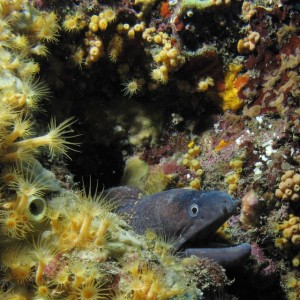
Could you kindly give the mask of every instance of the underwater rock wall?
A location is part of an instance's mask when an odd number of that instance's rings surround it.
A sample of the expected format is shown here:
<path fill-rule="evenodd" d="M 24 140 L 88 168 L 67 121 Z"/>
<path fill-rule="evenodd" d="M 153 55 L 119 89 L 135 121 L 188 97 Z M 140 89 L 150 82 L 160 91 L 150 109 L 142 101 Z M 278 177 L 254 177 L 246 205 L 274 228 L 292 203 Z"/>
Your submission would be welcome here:
<path fill-rule="evenodd" d="M 0 0 L 0 141 L 1 189 L 0 219 L 1 229 L 1 298 L 8 299 L 213 299 L 224 296 L 232 299 L 284 299 L 300 299 L 299 283 L 299 163 L 299 87 L 300 41 L 299 32 L 300 8 L 294 1 L 172 0 L 80 1 Z M 149 232 L 144 237 L 136 235 L 100 196 L 91 191 L 97 184 L 79 191 L 70 169 L 78 181 L 92 177 L 92 182 L 100 181 L 106 188 L 120 184 L 135 184 L 146 194 L 177 187 L 210 190 L 222 190 L 241 200 L 240 210 L 217 232 L 216 241 L 249 242 L 252 246 L 252 257 L 245 266 L 227 272 L 209 260 L 183 260 L 173 255 L 171 245 Z M 48 115 L 56 116 L 61 121 L 49 120 Z"/>

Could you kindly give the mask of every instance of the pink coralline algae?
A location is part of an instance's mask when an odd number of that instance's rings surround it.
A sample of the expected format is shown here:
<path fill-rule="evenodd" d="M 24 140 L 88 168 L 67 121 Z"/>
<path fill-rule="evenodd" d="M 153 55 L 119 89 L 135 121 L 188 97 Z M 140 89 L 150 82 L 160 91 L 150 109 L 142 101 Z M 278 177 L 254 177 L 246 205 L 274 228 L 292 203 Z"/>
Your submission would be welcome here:
<path fill-rule="evenodd" d="M 251 251 L 252 255 L 257 262 L 258 264 L 258 270 L 259 275 L 265 278 L 265 277 L 269 277 L 276 276 L 276 272 L 278 272 L 278 269 L 276 265 L 272 260 L 272 259 L 267 258 L 263 251 L 263 249 L 256 243 L 252 243 L 251 246 Z"/>

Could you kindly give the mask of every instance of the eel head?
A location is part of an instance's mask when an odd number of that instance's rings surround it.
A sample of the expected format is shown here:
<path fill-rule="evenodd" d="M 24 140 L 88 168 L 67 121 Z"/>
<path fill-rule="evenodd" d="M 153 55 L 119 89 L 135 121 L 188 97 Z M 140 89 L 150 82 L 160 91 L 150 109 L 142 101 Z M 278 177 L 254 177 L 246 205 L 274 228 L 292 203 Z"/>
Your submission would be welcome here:
<path fill-rule="evenodd" d="M 246 243 L 238 245 L 229 245 L 211 244 L 210 242 L 216 231 L 235 211 L 236 207 L 236 202 L 226 193 L 219 191 L 199 191 L 184 189 L 175 189 L 161 192 L 148 196 L 141 197 L 138 188 L 126 187 L 121 187 L 113 188 L 107 191 L 110 199 L 117 199 L 120 205 L 116 210 L 118 214 L 122 215 L 137 233 L 142 234 L 148 229 L 152 230 L 158 234 L 162 233 L 166 236 L 175 239 L 175 249 L 181 256 L 189 256 L 194 255 L 200 257 L 206 257 L 212 259 L 226 267 L 230 267 L 242 264 L 250 254 L 251 250 L 250 245 Z"/>

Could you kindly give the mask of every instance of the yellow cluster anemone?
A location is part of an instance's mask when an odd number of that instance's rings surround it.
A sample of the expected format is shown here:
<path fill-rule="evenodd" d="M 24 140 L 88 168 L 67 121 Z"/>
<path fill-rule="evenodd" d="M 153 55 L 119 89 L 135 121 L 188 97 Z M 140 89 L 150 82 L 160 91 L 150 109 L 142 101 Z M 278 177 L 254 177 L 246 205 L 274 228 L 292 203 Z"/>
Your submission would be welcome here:
<path fill-rule="evenodd" d="M 110 23 L 114 22 L 116 20 L 117 16 L 117 15 L 116 11 L 112 8 L 107 8 L 105 9 L 97 15 L 93 15 L 91 18 L 89 25 L 89 29 L 93 32 L 97 32 L 98 30 L 103 31 L 105 31 Z"/>
<path fill-rule="evenodd" d="M 276 239 L 275 241 L 275 245 L 280 249 L 284 249 L 291 244 L 298 245 L 300 244 L 300 217 L 291 214 L 290 216 L 289 214 L 289 220 L 287 220 L 280 224 L 276 224 L 275 229 L 280 232 L 281 230 L 282 234 L 282 237 Z"/>
<path fill-rule="evenodd" d="M 6 1 L 0 5 L 1 12 L 0 21 L 1 32 L 0 63 L 1 68 L 0 101 L 0 162 L 3 167 L 2 172 L 2 181 L 11 191 L 10 198 L 2 197 L 0 209 L 0 222 L 2 234 L 17 239 L 21 239 L 34 229 L 35 223 L 42 223 L 46 212 L 46 203 L 43 197 L 44 192 L 49 189 L 48 171 L 43 168 L 35 158 L 41 147 L 47 147 L 52 157 L 56 154 L 61 154 L 68 156 L 66 151 L 72 149 L 72 143 L 65 139 L 72 131 L 69 126 L 75 121 L 71 118 L 57 125 L 53 118 L 48 133 L 38 136 L 34 136 L 34 120 L 31 113 L 39 109 L 39 102 L 49 96 L 49 89 L 44 83 L 35 79 L 35 75 L 39 72 L 39 64 L 33 59 L 33 55 L 47 56 L 48 52 L 45 43 L 56 40 L 59 27 L 56 14 L 52 12 L 40 12 L 26 1 Z"/>
<path fill-rule="evenodd" d="M 120 56 L 123 50 L 123 46 L 124 42 L 122 36 L 118 34 L 114 34 L 110 41 L 109 42 L 107 49 L 107 52 L 110 60 L 114 63 L 116 63 Z"/>
<path fill-rule="evenodd" d="M 141 237 L 130 230 L 129 226 L 117 215 L 112 212 L 114 205 L 107 201 L 101 194 L 91 192 L 91 188 L 83 191 L 65 191 L 56 198 L 51 199 L 46 217 L 48 222 L 37 228 L 41 236 L 32 235 L 33 240 L 28 239 L 29 243 L 16 243 L 12 240 L 9 247 L 2 247 L 0 251 L 2 257 L 1 266 L 2 274 L 9 285 L 15 286 L 17 292 L 21 289 L 28 299 L 35 297 L 47 298 L 50 294 L 54 299 L 71 298 L 75 296 L 81 299 L 99 299 L 113 299 L 113 294 L 130 299 L 168 299 L 172 297 L 195 292 L 188 284 L 184 277 L 179 275 L 184 271 L 180 259 L 174 256 L 171 243 L 150 232 Z M 35 190 L 31 187 L 31 193 L 42 195 L 42 187 Z M 112 282 L 119 282 L 116 288 L 112 292 Z M 162 275 L 167 280 L 162 280 Z M 114 258 L 113 263 L 110 258 Z"/>
<path fill-rule="evenodd" d="M 6 280 L 14 281 L 21 285 L 25 284 L 32 279 L 33 273 L 32 269 L 35 264 L 33 256 L 29 253 L 30 248 L 26 246 L 25 247 L 9 245 L 6 251 L 2 254 L 1 261 L 1 265 L 2 269 L 6 271 Z"/>
<path fill-rule="evenodd" d="M 73 60 L 75 66 L 81 67 L 83 65 L 90 66 L 101 58 L 105 56 L 105 49 L 103 40 L 110 38 L 105 34 L 108 27 L 112 24 L 117 20 L 117 12 L 114 8 L 110 7 L 106 7 L 97 15 L 92 15 L 88 23 L 88 29 L 85 33 L 85 37 L 83 41 L 84 47 L 79 47 L 71 56 L 72 62 Z M 63 28 L 68 31 L 77 31 L 85 27 L 86 23 L 81 14 L 78 13 L 74 15 L 67 15 L 65 20 L 63 23 Z M 110 59 L 114 62 L 116 61 L 122 51 L 123 40 L 120 44 L 114 34 L 107 47 L 108 47 L 107 52 Z"/>
<path fill-rule="evenodd" d="M 199 145 L 195 145 L 195 143 L 193 139 L 188 145 L 188 150 L 184 155 L 183 153 L 183 158 L 181 163 L 186 167 L 192 172 L 196 174 L 194 179 L 193 177 L 189 184 L 190 188 L 200 190 L 201 186 L 201 178 L 204 172 L 198 159 L 197 158 L 201 152 L 201 149 Z"/>
<path fill-rule="evenodd" d="M 214 81 L 212 77 L 208 76 L 204 78 L 202 78 L 198 81 L 196 91 L 199 92 L 206 92 L 210 86 L 214 86 Z"/>
<path fill-rule="evenodd" d="M 27 137 L 33 132 L 32 127 L 33 123 L 28 119 L 22 117 L 15 114 L 11 116 L 10 123 L 8 126 L 3 126 L 1 134 L 3 138 L 3 143 L 0 152 L 0 162 L 5 163 L 9 163 L 28 162 L 33 161 L 33 157 L 37 152 L 38 149 L 42 147 L 48 147 L 52 157 L 56 154 L 60 154 L 68 156 L 67 151 L 73 148 L 70 146 L 76 144 L 66 140 L 66 136 L 73 131 L 69 128 L 74 122 L 74 118 L 69 118 L 57 126 L 55 120 L 53 118 L 49 127 L 49 132 L 44 135 L 36 137 Z"/>
<path fill-rule="evenodd" d="M 250 51 L 250 52 L 255 50 L 256 44 L 259 42 L 260 38 L 260 34 L 257 32 L 253 31 L 249 33 L 248 36 L 243 39 L 238 40 L 237 49 L 239 53 L 246 53 Z"/>
<path fill-rule="evenodd" d="M 229 166 L 233 169 L 233 172 L 228 173 L 225 178 L 225 183 L 228 184 L 228 193 L 232 195 L 237 189 L 239 180 L 240 178 L 240 173 L 242 172 L 243 160 L 242 160 L 238 158 L 237 159 L 233 159 L 229 162 Z"/>
<path fill-rule="evenodd" d="M 81 66 L 84 62 L 86 66 L 90 66 L 92 63 L 97 62 L 100 58 L 104 56 L 104 45 L 102 39 L 98 36 L 89 31 L 85 33 L 84 45 L 86 46 L 87 55 L 85 59 L 83 58 L 84 52 L 83 50 L 79 48 L 72 56 L 73 60 L 77 65 Z"/>
<path fill-rule="evenodd" d="M 82 56 L 82 52 L 77 52 L 78 55 L 73 56 L 73 60 L 81 62 L 79 64 L 80 66 L 82 61 L 88 66 L 97 61 L 106 54 L 111 62 L 116 63 L 119 59 L 123 51 L 125 41 L 129 39 L 130 40 L 134 39 L 137 35 L 141 35 L 145 28 L 145 22 L 139 22 L 138 18 L 132 25 L 125 22 L 118 22 L 118 11 L 112 7 L 106 7 L 99 12 L 99 14 L 95 14 L 91 16 L 88 25 L 88 29 L 85 34 L 84 45 L 85 47 L 83 57 Z"/>
<path fill-rule="evenodd" d="M 234 169 L 234 170 L 236 173 L 240 173 L 242 172 L 243 160 L 238 158 L 237 159 L 233 159 L 229 162 L 229 166 Z"/>
<path fill-rule="evenodd" d="M 29 30 L 34 33 L 34 34 L 40 41 L 53 42 L 58 41 L 58 35 L 59 28 L 58 19 L 57 15 L 53 12 L 48 13 L 46 12 L 41 12 L 38 17 L 36 17 L 30 25 Z"/>
<path fill-rule="evenodd" d="M 254 16 L 257 12 L 257 8 L 253 3 L 249 1 L 244 1 L 242 7 L 242 16 L 241 16 L 245 21 L 249 21 L 253 15 Z"/>
<path fill-rule="evenodd" d="M 151 76 L 154 81 L 159 82 L 164 84 L 168 82 L 168 75 L 171 71 L 175 71 L 176 69 L 184 64 L 185 60 L 185 59 L 180 53 L 179 49 L 175 46 L 172 45 L 171 41 L 168 41 L 158 53 L 154 56 L 154 60 L 158 65 L 157 67 L 152 70 Z"/>
<path fill-rule="evenodd" d="M 15 239 L 23 239 L 31 232 L 35 230 L 35 226 L 42 223 L 45 220 L 47 207 L 46 202 L 43 197 L 44 193 L 50 189 L 51 181 L 50 172 L 46 170 L 36 161 L 29 164 L 22 163 L 10 168 L 5 169 L 2 173 L 2 180 L 15 195 L 12 194 L 10 198 L 2 202 L 0 208 L 0 229 L 3 235 Z"/>
<path fill-rule="evenodd" d="M 121 23 L 117 24 L 116 29 L 117 33 L 127 35 L 128 39 L 130 39 L 131 40 L 135 38 L 137 34 L 143 32 L 145 28 L 145 22 L 139 22 L 141 23 L 137 23 L 131 26 L 127 23 Z"/>
<path fill-rule="evenodd" d="M 63 29 L 68 32 L 78 32 L 86 26 L 86 22 L 84 21 L 83 16 L 81 13 L 77 12 L 77 13 L 73 15 L 71 14 L 66 15 L 64 20 L 62 24 Z"/>
<path fill-rule="evenodd" d="M 145 234 L 146 243 L 152 251 L 160 257 L 160 261 L 161 261 L 163 265 L 168 266 L 174 264 L 174 258 L 173 256 L 175 252 L 174 247 L 174 240 L 173 242 L 171 238 L 168 238 L 164 236 L 160 236 L 158 235 L 154 232 L 150 230 L 147 230 Z"/>
<path fill-rule="evenodd" d="M 1 102 L 5 102 L 9 106 L 15 109 L 20 109 L 33 110 L 37 108 L 37 103 L 40 99 L 48 96 L 48 88 L 42 83 L 33 78 L 40 72 L 40 67 L 38 63 L 33 60 L 32 55 L 43 56 L 48 56 L 47 43 L 57 40 L 59 28 L 57 15 L 53 12 L 40 12 L 35 9 L 25 1 L 4 1 L 5 3 L 1 4 L 0 27 L 0 37 L 1 41 L 0 54 L 0 74 L 2 79 L 0 87 L 1 97 Z"/>
<path fill-rule="evenodd" d="M 11 0 L 9 1 L 3 0 L 0 1 L 1 10 L 2 14 L 6 16 L 9 15 L 13 14 L 11 13 L 16 13 L 20 11 L 23 7 L 24 4 L 26 4 L 26 2 L 22 0 Z"/>
<path fill-rule="evenodd" d="M 186 289 L 178 283 L 173 283 L 170 287 L 170 284 L 164 279 L 155 265 L 147 263 L 138 259 L 134 261 L 127 264 L 124 269 L 125 273 L 128 278 L 127 285 L 127 293 L 130 299 L 142 300 L 161 299 L 169 299 L 173 297 L 183 295 Z"/>
<path fill-rule="evenodd" d="M 149 43 L 153 43 L 155 45 L 165 45 L 170 39 L 169 35 L 167 33 L 160 31 L 162 32 L 157 32 L 156 28 L 154 27 L 150 27 L 145 29 L 142 35 L 142 38 Z"/>
<path fill-rule="evenodd" d="M 48 98 L 50 93 L 48 87 L 42 82 L 35 79 L 35 75 L 39 72 L 39 64 L 33 60 L 32 55 L 46 56 L 48 52 L 47 48 L 44 42 L 56 40 L 59 27 L 56 14 L 52 12 L 39 12 L 25 1 L 10 1 L 1 5 L 2 13 L 0 17 L 1 36 L 2 46 L 0 50 L 1 81 L 0 88 L 1 95 L 0 100 L 1 104 L 0 109 L 0 136 L 1 140 L 0 155 L 0 162 L 4 164 L 26 162 L 32 161 L 39 148 L 44 146 L 49 147 L 52 156 L 56 153 L 66 154 L 66 149 L 70 149 L 70 144 L 64 140 L 66 134 L 70 133 L 69 127 L 73 122 L 70 118 L 58 126 L 53 119 L 49 128 L 49 132 L 43 136 L 33 137 L 33 131 L 34 123 L 31 117 L 31 113 L 39 108 L 39 102 L 43 99 Z"/>
<path fill-rule="evenodd" d="M 300 174 L 295 172 L 294 170 L 287 170 L 281 177 L 281 181 L 279 184 L 278 189 L 276 189 L 275 194 L 276 197 L 283 200 L 287 200 L 298 201 L 300 197 Z"/>
<path fill-rule="evenodd" d="M 165 84 L 169 81 L 169 73 L 175 71 L 185 63 L 185 57 L 181 53 L 179 49 L 172 41 L 170 36 L 166 33 L 161 32 L 157 32 L 156 27 L 145 28 L 142 37 L 145 41 L 151 45 L 155 46 L 151 52 L 154 62 L 156 66 L 151 72 L 151 76 L 152 80 L 158 83 Z"/>
<path fill-rule="evenodd" d="M 284 275 L 284 280 L 283 285 L 286 291 L 287 297 L 288 300 L 295 300 L 299 299 L 300 295 L 300 276 L 299 272 L 295 271 L 293 272 L 289 272 L 285 277 Z"/>
<path fill-rule="evenodd" d="M 58 125 L 53 117 L 45 133 L 34 134 L 35 127 L 33 112 L 39 110 L 39 102 L 49 95 L 49 89 L 41 82 L 34 79 L 40 68 L 34 59 L 36 55 L 48 56 L 47 43 L 57 41 L 59 28 L 57 15 L 53 12 L 39 11 L 33 7 L 32 2 L 25 0 L 0 1 L 0 41 L 0 163 L 2 168 L 1 181 L 0 222 L 0 253 L 1 285 L 0 298 L 7 299 L 114 299 L 165 299 L 188 294 L 193 298 L 199 290 L 186 278 L 179 258 L 172 255 L 170 244 L 157 238 L 151 246 L 146 238 L 133 232 L 123 219 L 112 210 L 116 207 L 108 203 L 101 193 L 92 193 L 92 188 L 80 191 L 62 189 L 54 174 L 44 168 L 37 159 L 41 148 L 47 148 L 51 158 L 57 154 L 68 156 L 75 143 L 67 139 L 74 136 L 71 127 L 75 119 L 69 118 Z M 79 47 L 75 59 L 79 66 L 83 63 L 91 64 L 105 53 L 101 36 L 104 30 L 97 32 L 88 31 L 84 41 L 85 48 Z M 124 33 L 114 33 L 104 40 L 108 44 L 105 50 L 113 61 L 118 61 L 123 49 Z M 81 15 L 71 15 L 64 20 L 62 27 L 67 31 L 75 31 L 83 25 Z M 113 24 L 116 12 L 107 8 L 102 12 L 104 18 Z M 135 32 L 142 30 L 138 25 Z"/>
<path fill-rule="evenodd" d="M 58 211 L 53 208 L 50 208 L 48 217 L 49 217 L 53 232 L 57 238 L 57 243 L 60 249 L 87 248 L 95 247 L 103 250 L 103 255 L 107 252 L 104 251 L 108 246 L 107 237 L 113 235 L 112 231 L 119 229 L 121 226 L 125 226 L 125 223 L 116 215 L 110 212 L 110 206 L 106 203 L 105 205 L 105 199 L 101 194 L 92 195 L 90 189 L 87 193 L 84 189 L 82 192 L 77 193 L 73 196 L 77 200 L 69 207 L 68 211 Z"/>

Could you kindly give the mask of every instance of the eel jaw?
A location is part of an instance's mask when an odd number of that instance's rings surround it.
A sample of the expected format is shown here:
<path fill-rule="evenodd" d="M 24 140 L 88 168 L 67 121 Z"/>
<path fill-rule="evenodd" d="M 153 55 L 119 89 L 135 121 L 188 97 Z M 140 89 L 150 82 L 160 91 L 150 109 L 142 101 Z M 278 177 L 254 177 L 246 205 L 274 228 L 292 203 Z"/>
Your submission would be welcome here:
<path fill-rule="evenodd" d="M 224 267 L 234 267 L 242 265 L 247 259 L 251 253 L 251 247 L 249 243 L 244 243 L 236 245 L 230 245 L 214 243 L 203 244 L 197 245 L 197 239 L 199 242 L 199 235 L 196 229 L 190 231 L 197 233 L 193 235 L 195 236 L 190 236 L 184 240 L 182 236 L 177 246 L 178 253 L 185 257 L 189 257 L 193 255 L 202 258 L 207 258 L 213 260 Z M 225 208 L 228 210 L 224 214 L 224 219 L 220 221 L 222 224 L 233 214 L 235 210 L 237 205 L 242 201 L 238 200 L 227 201 Z M 205 230 L 210 232 L 209 237 L 216 230 L 212 227 Z M 219 223 L 217 227 L 222 226 Z"/>
<path fill-rule="evenodd" d="M 201 248 L 188 248 L 184 249 L 179 253 L 182 253 L 184 257 L 189 257 L 193 255 L 202 258 L 207 258 L 213 260 L 224 267 L 235 267 L 243 264 L 247 259 L 251 253 L 251 248 L 250 244 L 246 243 L 235 245 L 230 246 L 217 244 L 217 247 Z"/>

